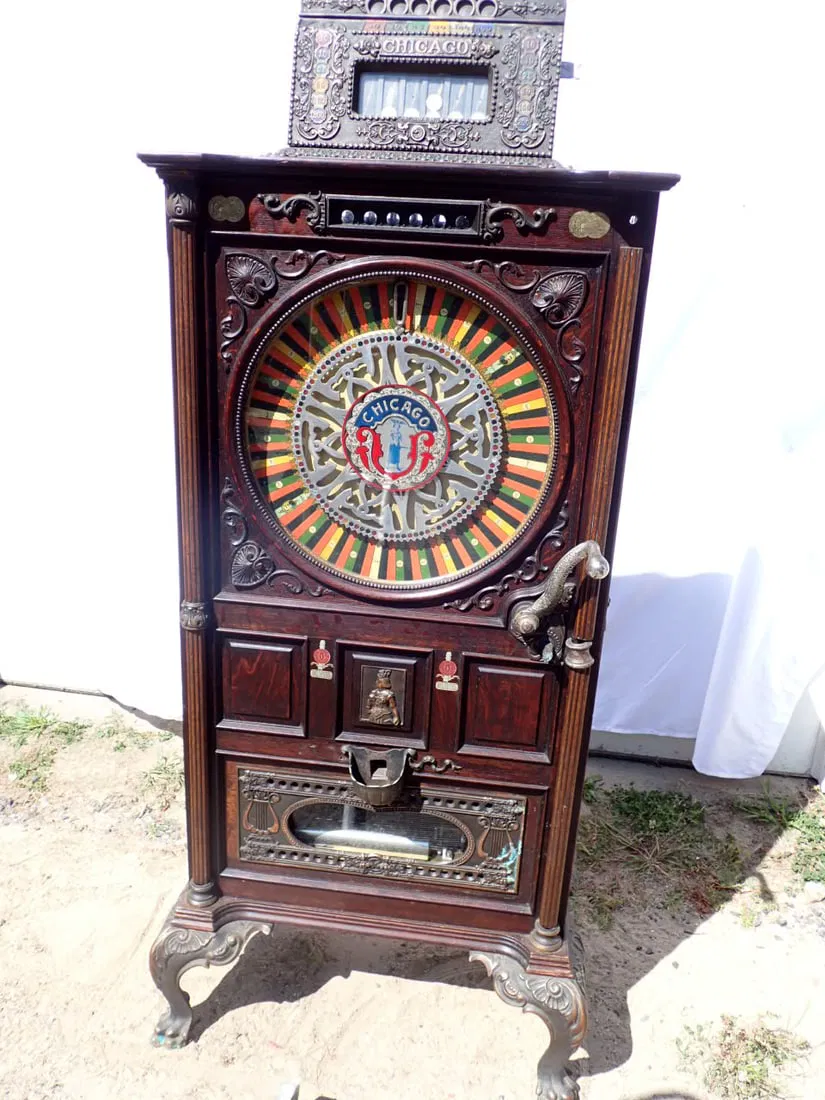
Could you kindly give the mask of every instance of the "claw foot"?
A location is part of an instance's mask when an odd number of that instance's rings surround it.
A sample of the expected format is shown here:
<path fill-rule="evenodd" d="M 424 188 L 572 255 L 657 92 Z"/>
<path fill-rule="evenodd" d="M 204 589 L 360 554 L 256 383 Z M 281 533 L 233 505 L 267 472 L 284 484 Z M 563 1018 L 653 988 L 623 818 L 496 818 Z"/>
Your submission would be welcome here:
<path fill-rule="evenodd" d="M 180 987 L 180 979 L 185 972 L 195 966 L 225 966 L 234 961 L 243 951 L 249 940 L 258 932 L 269 933 L 272 926 L 250 921 L 238 921 L 227 924 L 213 933 L 177 927 L 170 922 L 165 925 L 150 951 L 150 970 L 156 985 L 167 1001 L 168 1007 L 157 1024 L 152 1041 L 153 1045 L 167 1049 L 179 1049 L 187 1044 L 193 1017 L 188 995 Z"/>
<path fill-rule="evenodd" d="M 188 996 L 184 991 L 180 991 L 187 1004 L 187 1012 L 184 1014 L 172 1012 L 171 1008 L 162 1015 L 156 1027 L 151 1041 L 153 1046 L 173 1050 L 179 1049 L 187 1044 L 192 1021 L 192 1013 L 188 1006 L 189 1000 Z"/>
<path fill-rule="evenodd" d="M 475 952 L 470 955 L 471 961 L 480 961 L 493 979 L 496 991 L 503 1001 L 539 1017 L 546 1025 L 550 1034 L 550 1042 L 547 1050 L 539 1061 L 537 1093 L 539 1100 L 579 1100 L 580 1089 L 567 1066 L 570 1057 L 582 1043 L 586 1029 L 586 1010 L 583 995 L 578 983 L 574 980 L 530 973 L 512 958 L 503 955 Z"/>

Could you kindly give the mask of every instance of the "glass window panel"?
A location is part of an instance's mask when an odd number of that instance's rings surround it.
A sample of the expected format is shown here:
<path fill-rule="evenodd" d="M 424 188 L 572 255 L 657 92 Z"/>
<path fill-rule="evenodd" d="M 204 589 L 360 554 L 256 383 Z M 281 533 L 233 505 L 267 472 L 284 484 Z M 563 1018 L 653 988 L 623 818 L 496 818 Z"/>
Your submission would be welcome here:
<path fill-rule="evenodd" d="M 427 82 L 426 109 L 427 117 L 434 118 L 441 118 L 444 104 L 445 84 L 444 79 L 436 79 L 430 78 Z"/>
<path fill-rule="evenodd" d="M 490 82 L 487 74 L 465 75 L 438 75 L 399 71 L 390 73 L 385 70 L 378 72 L 365 70 L 361 73 L 358 85 L 358 113 L 363 116 L 391 118 L 395 117 L 482 120 L 488 118 L 490 99 Z"/>
<path fill-rule="evenodd" d="M 396 118 L 399 114 L 399 105 L 401 98 L 401 81 L 397 78 L 385 76 L 382 79 L 383 84 L 381 92 L 378 115 L 384 118 Z"/>
<path fill-rule="evenodd" d="M 426 863 L 448 864 L 453 862 L 467 850 L 467 838 L 461 830 L 449 821 L 424 812 L 397 810 L 370 811 L 360 807 L 331 802 L 296 808 L 289 818 L 289 829 L 298 841 L 316 848 L 344 852 L 358 852 Z"/>
<path fill-rule="evenodd" d="M 361 101 L 359 110 L 362 115 L 371 116 L 379 115 L 383 96 L 383 74 L 373 74 L 373 79 L 363 82 L 361 88 Z"/>
<path fill-rule="evenodd" d="M 471 86 L 472 96 L 471 118 L 474 120 L 482 120 L 487 117 L 489 96 L 489 83 L 486 81 L 477 81 Z"/>

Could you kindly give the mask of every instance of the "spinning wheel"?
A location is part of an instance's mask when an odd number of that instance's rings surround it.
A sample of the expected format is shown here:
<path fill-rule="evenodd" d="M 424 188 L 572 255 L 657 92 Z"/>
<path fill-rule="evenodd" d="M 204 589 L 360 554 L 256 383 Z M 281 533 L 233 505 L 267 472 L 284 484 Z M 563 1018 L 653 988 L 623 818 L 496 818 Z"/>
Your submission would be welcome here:
<path fill-rule="evenodd" d="M 259 346 L 243 412 L 248 461 L 263 504 L 298 552 L 326 570 L 359 583 L 390 588 L 413 588 L 441 583 L 474 571 L 501 555 L 530 525 L 545 498 L 556 467 L 557 417 L 554 398 L 533 355 L 502 316 L 454 283 L 389 275 L 354 281 L 321 292 L 275 326 Z"/>

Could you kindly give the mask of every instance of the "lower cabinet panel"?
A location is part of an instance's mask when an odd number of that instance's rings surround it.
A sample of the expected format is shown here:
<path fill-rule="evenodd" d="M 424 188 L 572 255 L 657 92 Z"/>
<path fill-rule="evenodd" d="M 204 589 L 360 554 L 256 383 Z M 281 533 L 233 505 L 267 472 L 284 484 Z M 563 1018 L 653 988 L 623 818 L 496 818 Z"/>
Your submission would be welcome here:
<path fill-rule="evenodd" d="M 550 760 L 550 737 L 557 693 L 555 670 L 544 666 L 470 655 L 464 661 L 464 715 L 461 751 L 471 753 L 494 753 L 514 759 Z"/>
<path fill-rule="evenodd" d="M 351 795 L 346 777 L 329 777 L 307 768 L 301 771 L 228 761 L 226 779 L 228 834 L 228 863 L 239 870 L 246 866 L 259 873 L 269 867 L 277 873 L 287 869 L 398 882 L 417 887 L 446 887 L 455 892 L 479 891 L 526 900 L 532 899 L 536 867 L 534 858 L 545 805 L 545 795 L 491 791 L 413 779 L 397 803 L 377 809 Z"/>
<path fill-rule="evenodd" d="M 305 638 L 273 636 L 269 638 L 241 637 L 224 637 L 223 642 L 223 677 L 224 717 L 230 721 L 251 721 L 269 725 L 280 733 L 306 736 L 307 643 Z"/>

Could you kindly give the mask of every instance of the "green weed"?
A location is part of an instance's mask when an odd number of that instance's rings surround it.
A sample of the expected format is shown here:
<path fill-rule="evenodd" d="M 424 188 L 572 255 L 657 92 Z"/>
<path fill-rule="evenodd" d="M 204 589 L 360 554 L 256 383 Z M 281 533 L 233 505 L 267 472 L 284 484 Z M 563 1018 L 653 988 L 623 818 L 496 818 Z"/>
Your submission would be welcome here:
<path fill-rule="evenodd" d="M 581 897 L 598 897 L 606 874 L 612 874 L 617 888 L 611 892 L 609 913 L 597 899 L 593 918 L 601 926 L 627 898 L 636 894 L 645 880 L 656 880 L 665 894 L 667 907 L 673 909 L 690 902 L 703 914 L 710 913 L 722 903 L 742 880 L 744 873 L 741 855 L 732 837 L 719 838 L 707 825 L 704 806 L 690 796 L 677 792 L 618 787 L 610 789 L 597 789 L 581 822 L 577 843 Z"/>
<path fill-rule="evenodd" d="M 48 788 L 48 782 L 57 752 L 57 745 L 43 743 L 26 749 L 13 759 L 9 765 L 9 774 L 25 788 L 34 793 L 42 793 Z"/>
<path fill-rule="evenodd" d="M 184 770 L 182 761 L 169 756 L 165 756 L 142 776 L 141 791 L 162 811 L 167 810 L 184 785 Z"/>
<path fill-rule="evenodd" d="M 89 722 L 66 721 L 44 708 L 35 711 L 25 706 L 11 711 L 4 707 L 0 709 L 0 738 L 7 738 L 17 748 L 23 747 L 33 739 L 45 737 L 51 738 L 62 746 L 74 744 L 83 738 L 89 726 Z"/>
<path fill-rule="evenodd" d="M 797 845 L 791 868 L 806 881 L 825 883 L 825 795 L 820 794 L 803 810 L 797 813 L 790 827 L 797 833 Z"/>
<path fill-rule="evenodd" d="M 790 827 L 800 810 L 799 802 L 772 793 L 769 781 L 765 781 L 761 795 L 755 798 L 738 798 L 731 801 L 732 808 L 755 822 L 783 831 Z"/>
<path fill-rule="evenodd" d="M 809 1048 L 808 1044 L 784 1029 L 770 1028 L 763 1019 L 749 1025 L 723 1015 L 721 1026 L 716 1033 L 705 1027 L 687 1028 L 677 1044 L 684 1066 L 693 1069 L 698 1062 L 704 1065 L 704 1084 L 723 1100 L 782 1100 L 782 1093 L 775 1077 L 776 1071 L 790 1066 L 799 1061 Z"/>
<path fill-rule="evenodd" d="M 820 792 L 812 796 L 804 807 L 796 801 L 773 795 L 770 790 L 770 785 L 766 783 L 762 793 L 758 798 L 733 800 L 732 807 L 752 820 L 761 824 L 770 826 L 777 834 L 791 830 L 796 833 L 794 853 L 791 866 L 793 871 L 801 876 L 803 881 L 825 882 L 825 796 Z"/>

